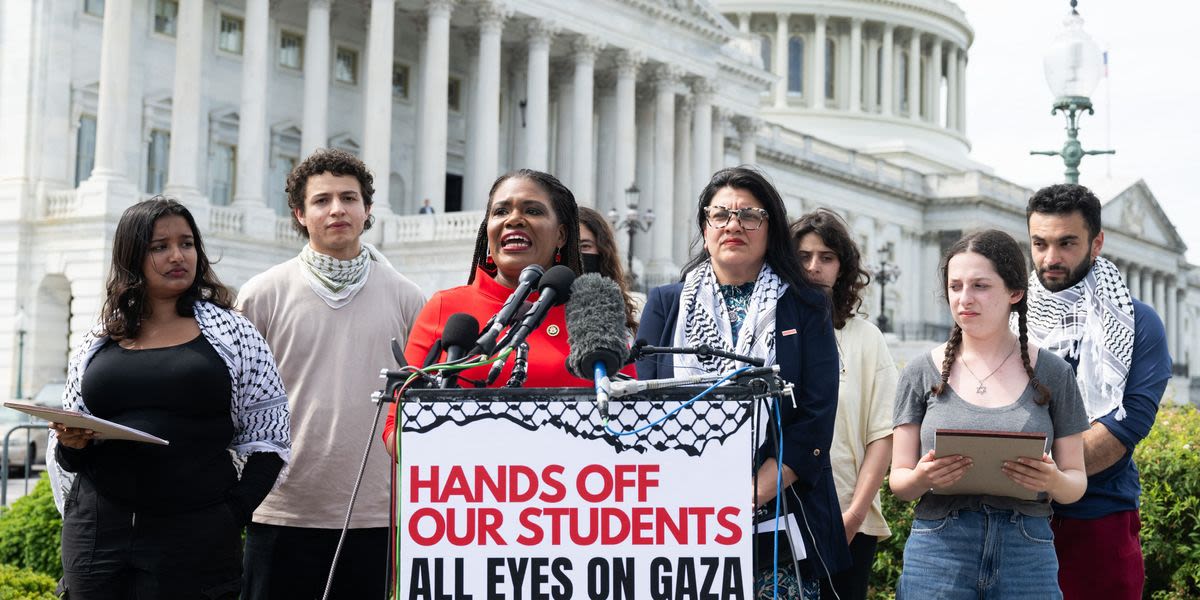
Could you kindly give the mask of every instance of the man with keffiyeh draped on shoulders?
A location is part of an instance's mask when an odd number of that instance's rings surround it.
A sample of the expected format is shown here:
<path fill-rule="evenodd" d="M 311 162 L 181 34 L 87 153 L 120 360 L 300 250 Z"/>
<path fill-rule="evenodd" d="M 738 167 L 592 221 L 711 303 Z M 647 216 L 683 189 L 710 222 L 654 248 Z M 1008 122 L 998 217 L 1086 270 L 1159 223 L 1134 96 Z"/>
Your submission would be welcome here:
<path fill-rule="evenodd" d="M 239 307 L 265 338 L 276 357 L 292 410 L 293 478 L 273 491 L 256 511 L 246 534 L 244 600 L 321 598 L 361 461 L 363 445 L 369 443 L 375 411 L 369 396 L 377 386 L 379 369 L 391 363 L 390 340 L 394 337 L 403 346 L 425 298 L 415 284 L 397 272 L 382 254 L 359 238 L 371 225 L 372 175 L 358 158 L 340 150 L 319 150 L 299 164 L 287 178 L 287 194 L 296 229 L 308 241 L 297 256 L 251 279 L 240 290 Z M 339 557 L 331 598 L 374 599 L 385 598 L 388 539 L 389 461 L 385 452 L 373 452 L 355 503 L 349 532 Z"/>
<path fill-rule="evenodd" d="M 1034 271 L 1030 276 L 1028 326 L 1031 342 L 1065 358 L 1073 366 L 1092 426 L 1084 435 L 1088 488 L 1082 500 L 1070 505 L 1055 504 L 1052 524 L 1059 563 L 1059 583 L 1066 600 L 1090 598 L 1141 599 L 1145 568 L 1138 535 L 1140 484 L 1132 457 L 1135 446 L 1150 432 L 1172 368 L 1163 323 L 1151 307 L 1133 298 L 1121 274 L 1112 262 L 1099 256 L 1104 240 L 1099 199 L 1087 188 L 1073 183 L 1048 186 L 1035 193 L 1026 207 Z"/>

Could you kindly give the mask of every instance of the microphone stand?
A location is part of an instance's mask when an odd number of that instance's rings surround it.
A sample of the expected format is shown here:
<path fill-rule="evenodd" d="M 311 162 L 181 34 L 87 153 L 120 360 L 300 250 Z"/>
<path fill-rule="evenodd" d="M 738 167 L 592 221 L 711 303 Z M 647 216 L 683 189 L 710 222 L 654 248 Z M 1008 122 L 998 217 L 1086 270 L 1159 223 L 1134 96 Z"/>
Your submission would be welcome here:
<path fill-rule="evenodd" d="M 514 353 L 514 366 L 509 378 L 506 383 L 506 387 L 513 388 L 518 388 L 522 386 L 526 380 L 528 373 L 527 362 L 529 351 L 529 347 L 526 342 L 522 342 L 516 349 Z"/>
<path fill-rule="evenodd" d="M 715 356 L 750 364 L 759 367 L 763 367 L 765 363 L 764 359 L 756 357 L 745 356 L 715 348 L 708 345 L 701 345 L 694 347 L 683 348 L 671 347 L 661 347 L 639 344 L 632 347 L 629 362 L 631 363 L 643 357 L 658 354 L 694 354 L 702 359 Z"/>

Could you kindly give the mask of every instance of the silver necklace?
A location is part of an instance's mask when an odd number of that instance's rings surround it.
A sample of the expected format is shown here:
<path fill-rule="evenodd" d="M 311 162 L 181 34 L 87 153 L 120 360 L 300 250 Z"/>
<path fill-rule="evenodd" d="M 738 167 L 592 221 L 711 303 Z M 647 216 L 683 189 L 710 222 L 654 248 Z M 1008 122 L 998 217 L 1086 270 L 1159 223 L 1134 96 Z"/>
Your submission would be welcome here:
<path fill-rule="evenodd" d="M 986 381 L 992 377 L 1008 360 L 1015 353 L 1019 340 L 1017 341 L 1001 363 L 986 376 L 981 379 L 971 370 L 961 355 L 959 357 L 959 361 L 978 382 L 978 386 L 976 390 L 977 395 L 985 395 L 987 391 Z"/>

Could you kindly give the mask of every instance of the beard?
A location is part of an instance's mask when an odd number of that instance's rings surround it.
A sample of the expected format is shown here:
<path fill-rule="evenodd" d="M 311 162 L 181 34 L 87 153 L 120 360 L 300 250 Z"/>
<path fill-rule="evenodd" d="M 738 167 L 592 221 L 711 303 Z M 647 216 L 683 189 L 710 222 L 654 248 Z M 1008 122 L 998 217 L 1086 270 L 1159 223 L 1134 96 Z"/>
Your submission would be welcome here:
<path fill-rule="evenodd" d="M 1059 292 L 1071 288 L 1082 280 L 1088 273 L 1091 270 L 1093 261 L 1089 258 L 1081 263 L 1073 269 L 1067 270 L 1061 265 L 1053 269 L 1038 268 L 1037 273 L 1037 277 L 1044 288 L 1051 292 Z M 1059 274 L 1066 272 L 1066 277 L 1060 281 L 1051 281 L 1046 278 L 1047 273 L 1052 271 Z"/>

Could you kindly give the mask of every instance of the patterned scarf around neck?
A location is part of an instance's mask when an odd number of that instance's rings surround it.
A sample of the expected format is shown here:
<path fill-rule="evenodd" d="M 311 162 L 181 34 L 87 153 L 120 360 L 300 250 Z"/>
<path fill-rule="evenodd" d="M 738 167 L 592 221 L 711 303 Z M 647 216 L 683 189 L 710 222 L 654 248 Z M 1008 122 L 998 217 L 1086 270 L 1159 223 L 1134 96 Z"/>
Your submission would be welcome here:
<path fill-rule="evenodd" d="M 1107 259 L 1097 257 L 1087 275 L 1073 287 L 1057 292 L 1051 292 L 1042 285 L 1035 270 L 1029 277 L 1028 323 L 1030 339 L 1036 344 L 1064 358 L 1077 359 L 1076 378 L 1090 421 L 1116 410 L 1116 420 L 1124 419 L 1123 393 L 1131 362 L 1134 338 L 1134 309 L 1130 293 L 1117 267 Z M 1011 322 L 1015 331 L 1017 322 L 1015 313 Z"/>
<path fill-rule="evenodd" d="M 302 272 L 313 291 L 333 309 L 337 309 L 347 305 L 366 284 L 373 262 L 378 261 L 378 251 L 364 242 L 358 255 L 349 260 L 342 260 L 315 251 L 307 243 L 301 250 L 299 258 L 304 267 Z"/>
<path fill-rule="evenodd" d="M 788 287 L 765 263 L 760 271 L 746 309 L 746 314 L 738 331 L 736 349 L 731 342 L 733 338 L 731 320 L 710 262 L 706 262 L 686 275 L 680 302 L 680 314 L 677 318 L 672 343 L 675 347 L 694 347 L 703 345 L 744 355 L 764 358 L 769 366 L 775 363 L 775 328 L 777 302 Z M 730 359 L 711 356 L 702 359 L 696 355 L 674 355 L 674 365 L 678 376 L 706 373 L 726 373 L 743 365 Z"/>

